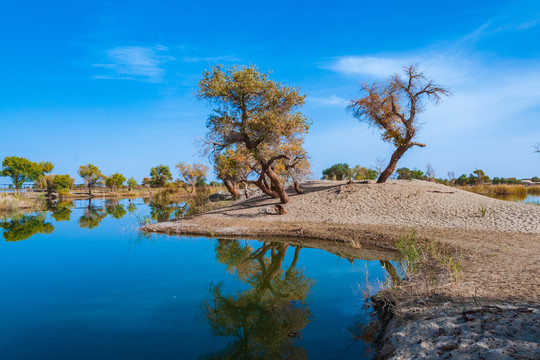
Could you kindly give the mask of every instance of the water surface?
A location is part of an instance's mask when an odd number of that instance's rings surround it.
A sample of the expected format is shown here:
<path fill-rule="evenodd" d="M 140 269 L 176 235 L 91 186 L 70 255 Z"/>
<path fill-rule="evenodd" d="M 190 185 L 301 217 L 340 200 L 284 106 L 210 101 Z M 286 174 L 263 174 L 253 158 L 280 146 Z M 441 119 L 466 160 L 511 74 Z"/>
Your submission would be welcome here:
<path fill-rule="evenodd" d="M 359 329 L 372 318 L 370 312 L 362 309 L 362 291 L 373 292 L 378 290 L 377 282 L 388 278 L 386 269 L 393 269 L 393 254 L 329 246 L 328 251 L 281 241 L 246 241 L 158 235 L 140 236 L 137 230 L 139 222 L 146 218 L 163 220 L 181 214 L 184 205 L 161 205 L 141 199 L 117 201 L 96 200 L 54 204 L 49 212 L 12 216 L 1 221 L 0 262 L 1 283 L 0 292 L 0 352 L 3 359 L 176 359 L 221 358 L 361 359 L 369 357 L 370 346 L 357 338 Z M 368 282 L 375 287 L 366 291 Z"/>

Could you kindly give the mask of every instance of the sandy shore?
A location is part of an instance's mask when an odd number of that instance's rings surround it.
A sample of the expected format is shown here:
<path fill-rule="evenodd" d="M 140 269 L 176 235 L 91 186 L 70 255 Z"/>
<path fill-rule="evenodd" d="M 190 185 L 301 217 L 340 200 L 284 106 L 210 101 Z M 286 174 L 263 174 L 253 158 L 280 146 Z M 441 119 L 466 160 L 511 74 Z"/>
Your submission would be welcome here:
<path fill-rule="evenodd" d="M 357 247 L 374 246 L 392 249 L 398 237 L 413 228 L 421 239 L 434 239 L 463 252 L 463 268 L 461 281 L 455 282 L 448 278 L 427 289 L 420 289 L 416 279 L 410 279 L 409 284 L 416 294 L 400 305 L 402 317 L 394 320 L 385 337 L 386 351 L 385 358 L 407 359 L 415 355 L 425 358 L 446 358 L 455 354 L 453 358 L 537 358 L 540 326 L 529 327 L 530 321 L 537 325 L 540 306 L 540 206 L 502 201 L 426 181 L 391 181 L 387 184 L 359 183 L 348 185 L 344 182 L 316 181 L 304 185 L 305 195 L 291 195 L 286 215 L 276 215 L 274 206 L 278 201 L 262 196 L 236 202 L 230 206 L 196 216 L 147 226 L 146 231 L 174 234 L 191 234 L 211 236 L 235 236 L 256 238 L 262 236 L 280 236 L 298 240 L 305 238 L 337 241 Z M 460 340 L 457 347 L 450 343 L 442 349 L 430 326 L 431 322 L 439 327 L 449 325 L 444 331 Z M 463 320 L 463 312 L 487 307 L 494 306 L 505 311 L 477 312 L 476 320 L 483 324 L 483 330 L 472 331 L 471 322 Z M 516 329 L 524 328 L 515 334 L 515 340 L 500 332 L 506 320 Z M 515 347 L 523 347 L 523 352 L 510 352 Z M 515 315 L 508 321 L 507 314 Z M 490 336 L 499 339 L 492 342 Z M 531 337 L 523 332 L 530 331 Z"/>

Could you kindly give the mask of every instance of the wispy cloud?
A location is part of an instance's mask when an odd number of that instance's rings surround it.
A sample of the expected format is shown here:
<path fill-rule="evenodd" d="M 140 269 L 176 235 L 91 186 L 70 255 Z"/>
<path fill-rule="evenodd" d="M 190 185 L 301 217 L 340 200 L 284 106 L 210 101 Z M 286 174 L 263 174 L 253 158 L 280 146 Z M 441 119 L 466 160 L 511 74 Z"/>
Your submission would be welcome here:
<path fill-rule="evenodd" d="M 108 79 L 137 80 L 157 83 L 162 82 L 165 74 L 165 70 L 161 65 L 166 61 L 175 59 L 167 54 L 168 48 L 162 45 L 157 45 L 152 47 L 132 46 L 122 46 L 113 48 L 106 51 L 106 61 L 102 63 L 95 63 L 94 67 L 105 70 L 105 73 L 95 75 L 94 78 L 99 79 Z"/>
<path fill-rule="evenodd" d="M 183 58 L 184 63 L 185 62 L 219 62 L 217 61 L 226 62 L 233 62 L 238 61 L 240 60 L 236 57 L 232 55 L 224 55 L 223 56 L 219 56 L 197 57 L 193 57 L 187 56 Z"/>
<path fill-rule="evenodd" d="M 510 160 L 518 156 L 531 156 L 530 146 L 540 139 L 540 124 L 537 120 L 540 107 L 540 58 L 527 58 L 505 57 L 477 45 L 482 41 L 505 30 L 511 39 L 513 32 L 531 29 L 538 24 L 522 22 L 510 24 L 503 29 L 504 24 L 493 25 L 487 24 L 464 36 L 451 42 L 446 41 L 412 51 L 397 53 L 352 55 L 333 58 L 324 67 L 340 75 L 346 83 L 387 79 L 393 73 L 400 72 L 402 67 L 411 64 L 417 64 L 427 77 L 449 88 L 454 95 L 444 99 L 440 106 L 427 106 L 426 111 L 419 119 L 424 123 L 418 134 L 421 140 L 429 144 L 431 152 L 441 159 L 441 166 L 470 168 L 479 164 L 480 154 L 490 151 L 492 159 L 482 158 L 482 166 L 500 167 L 500 163 L 505 163 L 508 171 L 525 172 Z M 420 159 L 421 152 L 409 154 L 410 159 Z M 348 91 L 354 91 L 348 86 Z"/>
<path fill-rule="evenodd" d="M 336 95 L 332 94 L 332 95 L 326 97 L 322 97 L 312 96 L 307 97 L 307 101 L 320 106 L 328 106 L 345 107 L 348 105 L 348 101 L 345 99 Z"/>

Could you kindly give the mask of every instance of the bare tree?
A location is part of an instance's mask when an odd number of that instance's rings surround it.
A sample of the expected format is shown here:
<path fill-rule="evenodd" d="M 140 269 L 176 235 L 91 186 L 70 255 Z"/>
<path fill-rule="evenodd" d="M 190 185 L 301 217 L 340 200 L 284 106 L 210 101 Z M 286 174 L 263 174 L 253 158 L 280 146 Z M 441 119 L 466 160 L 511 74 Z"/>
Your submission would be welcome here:
<path fill-rule="evenodd" d="M 377 171 L 379 175 L 382 173 L 386 166 L 386 161 L 385 159 L 378 156 L 376 159 L 376 163 L 374 167 L 376 171 Z"/>
<path fill-rule="evenodd" d="M 428 163 L 426 166 L 426 176 L 427 176 L 429 181 L 433 181 L 435 177 L 435 171 L 431 164 Z"/>
<path fill-rule="evenodd" d="M 396 148 L 387 167 L 380 175 L 377 182 L 384 183 L 395 170 L 398 161 L 408 149 L 414 146 L 425 147 L 425 144 L 413 141 L 415 137 L 418 126 L 417 114 L 424 110 L 424 100 L 427 99 L 435 103 L 439 102 L 442 95 L 450 95 L 449 90 L 426 78 L 416 65 L 411 65 L 404 68 L 405 78 L 397 74 L 393 75 L 389 80 L 384 83 L 375 82 L 370 84 L 366 83 L 362 84 L 363 97 L 352 101 L 348 108 L 357 119 L 368 123 L 380 129 L 383 140 L 394 144 Z"/>
<path fill-rule="evenodd" d="M 538 144 L 533 147 L 535 147 L 535 151 L 536 153 L 540 153 L 540 143 L 538 143 Z"/>

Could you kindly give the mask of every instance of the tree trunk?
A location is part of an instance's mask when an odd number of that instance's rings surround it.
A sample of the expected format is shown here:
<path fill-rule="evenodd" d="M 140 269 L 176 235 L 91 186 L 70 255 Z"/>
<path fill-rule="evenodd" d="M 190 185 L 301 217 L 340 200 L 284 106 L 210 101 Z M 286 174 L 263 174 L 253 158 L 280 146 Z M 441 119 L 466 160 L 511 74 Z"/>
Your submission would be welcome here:
<path fill-rule="evenodd" d="M 237 189 L 236 186 L 236 184 L 229 180 L 223 180 L 224 184 L 228 190 L 235 199 L 239 199 L 240 198 L 240 194 Z"/>
<path fill-rule="evenodd" d="M 281 203 L 284 204 L 288 203 L 289 200 L 287 195 L 283 186 L 279 180 L 279 178 L 275 172 L 271 169 L 269 167 L 266 171 L 267 174 L 270 179 L 272 187 L 274 188 L 274 192 L 277 193 Z"/>
<path fill-rule="evenodd" d="M 90 199 L 92 197 L 91 186 L 88 186 L 88 192 Z"/>
<path fill-rule="evenodd" d="M 298 182 L 297 181 L 293 181 L 294 188 L 298 195 L 299 194 L 304 194 L 304 193 L 301 189 Z"/>
<path fill-rule="evenodd" d="M 245 183 L 243 183 L 244 191 L 246 199 L 249 199 L 250 197 L 248 189 L 248 185 Z"/>
<path fill-rule="evenodd" d="M 406 146 L 402 146 L 398 147 L 392 155 L 390 162 L 388 166 L 380 175 L 377 181 L 377 183 L 385 183 L 395 170 L 397 165 L 398 161 L 409 147 L 408 145 L 404 145 Z"/>

